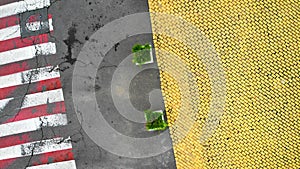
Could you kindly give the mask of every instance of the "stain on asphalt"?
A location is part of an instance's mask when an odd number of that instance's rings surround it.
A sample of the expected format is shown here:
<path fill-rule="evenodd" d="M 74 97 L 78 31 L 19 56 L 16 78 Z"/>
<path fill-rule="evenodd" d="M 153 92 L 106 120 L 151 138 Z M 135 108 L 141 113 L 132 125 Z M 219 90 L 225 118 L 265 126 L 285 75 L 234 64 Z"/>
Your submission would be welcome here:
<path fill-rule="evenodd" d="M 101 28 L 103 25 L 99 23 L 95 23 L 97 24 L 92 24 L 92 28 L 94 32 L 95 31 Z"/>
<path fill-rule="evenodd" d="M 80 43 L 81 45 L 81 42 L 77 39 L 76 38 L 76 31 L 77 33 L 76 27 L 77 25 L 73 23 L 71 27 L 69 28 L 68 33 L 68 38 L 64 40 L 64 42 L 67 46 L 67 54 L 65 55 L 65 59 L 66 61 L 64 62 L 70 63 L 72 65 L 76 62 L 76 58 L 72 58 L 72 48 L 73 48 L 75 43 Z"/>
<path fill-rule="evenodd" d="M 47 107 L 46 110 L 47 108 L 47 113 L 50 114 L 51 114 L 56 106 L 55 104 L 51 104 L 47 103 Z"/>
<path fill-rule="evenodd" d="M 97 85 L 95 85 L 95 91 L 97 91 L 101 90 L 101 86 Z"/>
<path fill-rule="evenodd" d="M 121 0 L 114 2 L 118 5 L 122 5 L 124 1 L 125 0 Z"/>
<path fill-rule="evenodd" d="M 117 49 L 120 44 L 121 43 L 116 43 L 114 46 L 114 50 L 117 51 Z"/>

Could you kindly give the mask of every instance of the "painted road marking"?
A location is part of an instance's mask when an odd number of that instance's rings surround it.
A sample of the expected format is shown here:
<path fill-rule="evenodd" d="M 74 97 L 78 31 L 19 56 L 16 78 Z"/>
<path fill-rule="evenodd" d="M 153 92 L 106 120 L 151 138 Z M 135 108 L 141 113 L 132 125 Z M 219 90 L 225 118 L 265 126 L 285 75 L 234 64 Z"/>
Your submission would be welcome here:
<path fill-rule="evenodd" d="M 0 125 L 0 137 L 22 133 L 26 132 L 35 131 L 40 129 L 43 127 L 53 127 L 67 125 L 67 118 L 66 114 L 55 114 L 53 115 L 43 116 L 14 122 L 4 124 Z"/>
<path fill-rule="evenodd" d="M 4 28 L 13 26 L 21 24 L 20 23 L 20 19 L 19 15 L 12 15 L 14 16 L 3 17 L 5 18 L 0 18 L 0 29 L 3 29 Z M 50 14 L 48 14 L 48 19 L 51 19 L 52 17 L 52 15 Z M 36 20 L 31 20 L 30 18 L 29 22 L 33 22 Z"/>
<path fill-rule="evenodd" d="M 6 65 L 0 66 L 0 76 L 5 76 L 11 74 L 20 72 L 31 69 L 32 68 L 34 68 L 29 66 L 31 65 L 27 64 L 29 63 L 24 61 L 19 63 L 14 63 Z"/>
<path fill-rule="evenodd" d="M 28 91 L 27 94 L 31 94 L 46 91 L 51 90 L 58 89 L 62 87 L 61 85 L 60 78 L 58 77 L 56 78 L 54 78 L 36 82 L 37 83 L 32 83 L 29 85 L 12 86 L 10 87 L 4 88 L 0 88 L 0 100 L 3 99 L 13 97 L 15 97 L 15 91 L 22 91 L 26 90 Z"/>
<path fill-rule="evenodd" d="M 1 111 L 9 102 L 10 101 L 14 98 L 8 98 L 0 100 L 0 113 Z"/>
<path fill-rule="evenodd" d="M 23 103 L 21 107 L 21 109 L 35 106 L 52 103 L 64 101 L 63 92 L 61 88 L 59 89 L 42 92 L 31 94 L 25 95 Z M 0 112 L 6 106 L 8 102 L 16 98 L 6 98 L 8 99 L 4 99 L 0 100 Z"/>
<path fill-rule="evenodd" d="M 17 15 L 13 15 L 15 16 L 10 16 L 2 18 L 0 18 L 0 29 L 1 29 L 12 26 L 17 25 L 19 24 L 20 20 L 19 16 Z"/>
<path fill-rule="evenodd" d="M 7 40 L 3 41 L 0 41 L 0 52 L 4 52 L 6 51 L 15 49 L 20 48 L 26 47 L 38 44 L 47 43 L 49 40 L 49 35 L 47 34 L 38 34 L 40 35 L 32 36 L 31 36 L 27 38 L 22 38 L 20 37 Z"/>
<path fill-rule="evenodd" d="M 8 87 L 21 85 L 46 80 L 60 77 L 59 71 L 55 71 L 53 70 L 53 66 L 47 66 L 49 67 L 44 67 L 25 71 L 0 77 L 0 89 Z"/>
<path fill-rule="evenodd" d="M 20 37 L 21 35 L 20 31 L 20 27 L 19 25 L 15 25 L 15 26 L 8 27 L 3 29 L 0 29 L 0 41 L 2 41 L 13 38 Z"/>
<path fill-rule="evenodd" d="M 72 169 L 76 168 L 75 160 L 72 160 L 68 161 L 60 162 L 49 164 L 35 166 L 25 168 L 27 169 Z"/>
<path fill-rule="evenodd" d="M 24 60 L 31 59 L 37 56 L 38 55 L 48 55 L 55 54 L 56 52 L 56 50 L 55 43 L 49 42 L 47 43 L 46 43 L 30 46 L 16 49 L 3 52 L 0 53 L 0 65 L 2 65 L 10 63 Z"/>
<path fill-rule="evenodd" d="M 16 38 L 21 36 L 21 30 L 20 25 L 16 25 L 14 26 L 8 27 L 1 29 L 0 30 L 0 41 L 8 40 L 9 39 Z M 28 23 L 26 24 L 30 24 L 30 27 L 34 29 L 38 28 L 39 27 L 43 24 L 47 24 L 42 22 L 37 21 Z M 49 30 L 52 31 L 53 31 L 52 18 L 51 18 L 49 19 L 48 20 L 49 26 Z"/>
<path fill-rule="evenodd" d="M 24 0 L 22 1 L 16 2 L 1 6 L 0 7 L 0 18 L 9 16 L 14 15 L 28 11 L 39 9 L 47 7 L 49 7 L 51 3 L 50 4 L 50 0 Z"/>
<path fill-rule="evenodd" d="M 8 147 L 0 149 L 0 160 L 10 159 L 15 158 L 24 157 L 28 156 L 41 154 L 51 152 L 68 149 L 72 148 L 71 142 L 70 138 L 65 139 L 61 137 L 57 138 L 27 143 Z"/>
<path fill-rule="evenodd" d="M 15 116 L 11 118 L 4 122 L 4 124 L 7 123 L 23 120 L 24 120 L 37 117 L 51 115 L 49 114 L 54 114 L 65 113 L 66 111 L 65 105 L 63 101 L 62 102 L 58 102 L 47 104 L 26 108 L 19 110 L 17 116 Z"/>
<path fill-rule="evenodd" d="M 0 6 L 0 114 L 7 113 L 8 109 L 3 109 L 8 105 L 18 110 L 16 114 L 12 114 L 16 111 L 10 112 L 13 116 L 7 119 L 0 124 L 0 168 L 5 168 L 10 166 L 17 158 L 35 155 L 39 155 L 42 157 L 57 157 L 52 164 L 45 164 L 49 161 L 39 161 L 38 166 L 26 167 L 29 169 L 53 169 L 75 169 L 76 167 L 72 151 L 71 138 L 66 139 L 60 138 L 31 142 L 30 132 L 40 130 L 44 127 L 49 127 L 64 126 L 68 124 L 65 107 L 63 93 L 61 86 L 59 71 L 53 70 L 54 67 L 50 66 L 38 68 L 31 67 L 27 61 L 41 55 L 51 55 L 56 54 L 56 48 L 55 43 L 49 42 L 49 33 L 53 31 L 53 23 L 51 14 L 45 15 L 46 7 L 50 6 L 52 0 L 23 0 Z M 43 11 L 43 19 L 29 16 L 31 14 L 42 14 Z M 16 96 L 16 91 L 26 90 L 25 96 L 23 95 Z M 34 34 L 23 34 L 28 30 Z M 20 23 L 21 19 L 25 19 L 29 17 L 26 21 Z M 30 37 L 24 39 L 25 35 Z M 38 31 L 42 28 L 43 31 Z M 22 105 L 19 105 L 21 101 Z"/>

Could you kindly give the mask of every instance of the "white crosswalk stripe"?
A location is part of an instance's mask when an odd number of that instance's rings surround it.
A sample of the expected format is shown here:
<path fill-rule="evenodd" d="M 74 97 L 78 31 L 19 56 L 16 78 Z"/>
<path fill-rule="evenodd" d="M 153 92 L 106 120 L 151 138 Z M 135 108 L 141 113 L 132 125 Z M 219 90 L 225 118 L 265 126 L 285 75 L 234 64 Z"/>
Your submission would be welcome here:
<path fill-rule="evenodd" d="M 3 148 L 0 149 L 0 160 L 15 158 L 24 157 L 28 156 L 41 154 L 51 152 L 68 149 L 72 148 L 71 141 L 70 143 L 70 138 L 66 139 L 59 137 L 61 138 L 57 138 L 39 141 L 22 144 L 17 145 Z"/>
<path fill-rule="evenodd" d="M 21 30 L 20 25 L 16 25 L 14 26 L 9 27 L 2 29 L 0 29 L 0 41 L 8 40 L 9 39 L 16 38 L 21 36 Z M 52 19 L 51 18 L 48 20 L 49 26 L 49 30 L 52 31 L 53 31 Z M 39 25 L 44 23 L 42 23 L 37 21 L 35 22 L 30 23 L 33 24 L 30 26 L 34 27 L 37 27 Z"/>
<path fill-rule="evenodd" d="M 44 116 L 38 117 L 25 120 L 18 121 L 14 122 L 7 123 L 0 125 L 0 137 L 2 137 L 10 135 L 18 134 L 26 132 L 35 131 L 42 128 L 43 127 L 54 127 L 58 126 L 67 125 L 67 118 L 65 114 L 52 114 L 54 115 Z"/>
<path fill-rule="evenodd" d="M 4 107 L 6 107 L 6 106 L 9 102 L 10 101 L 14 99 L 12 98 L 8 98 L 0 100 L 0 113 L 1 111 Z"/>
<path fill-rule="evenodd" d="M 8 87 L 21 85 L 25 84 L 32 83 L 49 79 L 61 77 L 58 71 L 54 71 L 53 68 L 54 70 L 53 66 L 47 66 L 49 67 L 45 67 L 29 70 L 25 71 L 0 77 L 0 88 L 4 88 Z"/>
<path fill-rule="evenodd" d="M 55 89 L 57 90 L 53 90 L 42 92 L 31 94 L 26 95 L 23 99 L 24 99 L 21 109 L 35 106 L 52 103 L 64 101 L 63 93 L 62 89 Z M 6 105 L 8 101 L 7 100 L 11 101 L 14 98 L 6 98 L 8 99 L 4 99 L 0 100 L 0 106 L 4 106 Z M 0 107 L 0 112 L 3 108 L 5 107 Z"/>
<path fill-rule="evenodd" d="M 60 162 L 48 164 L 35 166 L 28 167 L 25 169 L 72 169 L 76 168 L 75 160 L 72 160 L 68 161 Z"/>
<path fill-rule="evenodd" d="M 26 47 L 16 49 L 3 52 L 0 53 L 0 65 L 4 65 L 6 64 L 24 60 L 31 59 L 37 56 L 38 55 L 48 55 L 55 54 L 56 52 L 56 48 L 54 43 L 50 42 L 46 43 L 44 43 Z"/>
<path fill-rule="evenodd" d="M 14 15 L 28 11 L 39 9 L 50 6 L 50 0 L 24 0 L 22 1 L 16 2 L 1 6 L 0 7 L 0 18 L 9 16 Z"/>

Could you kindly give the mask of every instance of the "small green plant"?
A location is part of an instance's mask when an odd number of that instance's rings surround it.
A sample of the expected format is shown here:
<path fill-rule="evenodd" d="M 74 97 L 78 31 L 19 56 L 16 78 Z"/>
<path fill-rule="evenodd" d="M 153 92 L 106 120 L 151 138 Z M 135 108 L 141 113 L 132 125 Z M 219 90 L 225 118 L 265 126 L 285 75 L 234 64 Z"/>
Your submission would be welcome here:
<path fill-rule="evenodd" d="M 139 44 L 135 44 L 132 49 L 133 54 L 133 58 L 132 62 L 140 66 L 145 63 L 151 61 L 151 55 L 150 53 L 151 45 L 147 44 L 143 45 Z"/>
<path fill-rule="evenodd" d="M 158 112 L 149 110 L 145 110 L 147 111 L 143 111 L 145 112 L 146 124 L 146 128 L 148 131 L 165 130 L 167 127 L 168 126 L 163 117 L 163 113 L 162 112 Z"/>

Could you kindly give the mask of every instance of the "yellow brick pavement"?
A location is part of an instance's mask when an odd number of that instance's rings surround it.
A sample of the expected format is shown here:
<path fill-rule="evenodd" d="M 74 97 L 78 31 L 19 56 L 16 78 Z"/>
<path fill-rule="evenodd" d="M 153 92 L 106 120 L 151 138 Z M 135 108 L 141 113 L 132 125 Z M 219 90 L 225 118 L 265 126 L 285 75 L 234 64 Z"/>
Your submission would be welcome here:
<path fill-rule="evenodd" d="M 260 1 L 248 0 L 233 1 L 225 0 L 149 0 L 154 43 L 160 71 L 162 90 L 166 107 L 177 167 L 194 169 L 201 168 L 277 168 L 296 169 L 300 168 L 300 65 L 299 22 L 300 0 L 264 0 Z M 184 23 L 176 18 L 181 18 L 192 25 Z M 167 16 L 158 13 L 169 14 Z"/>

